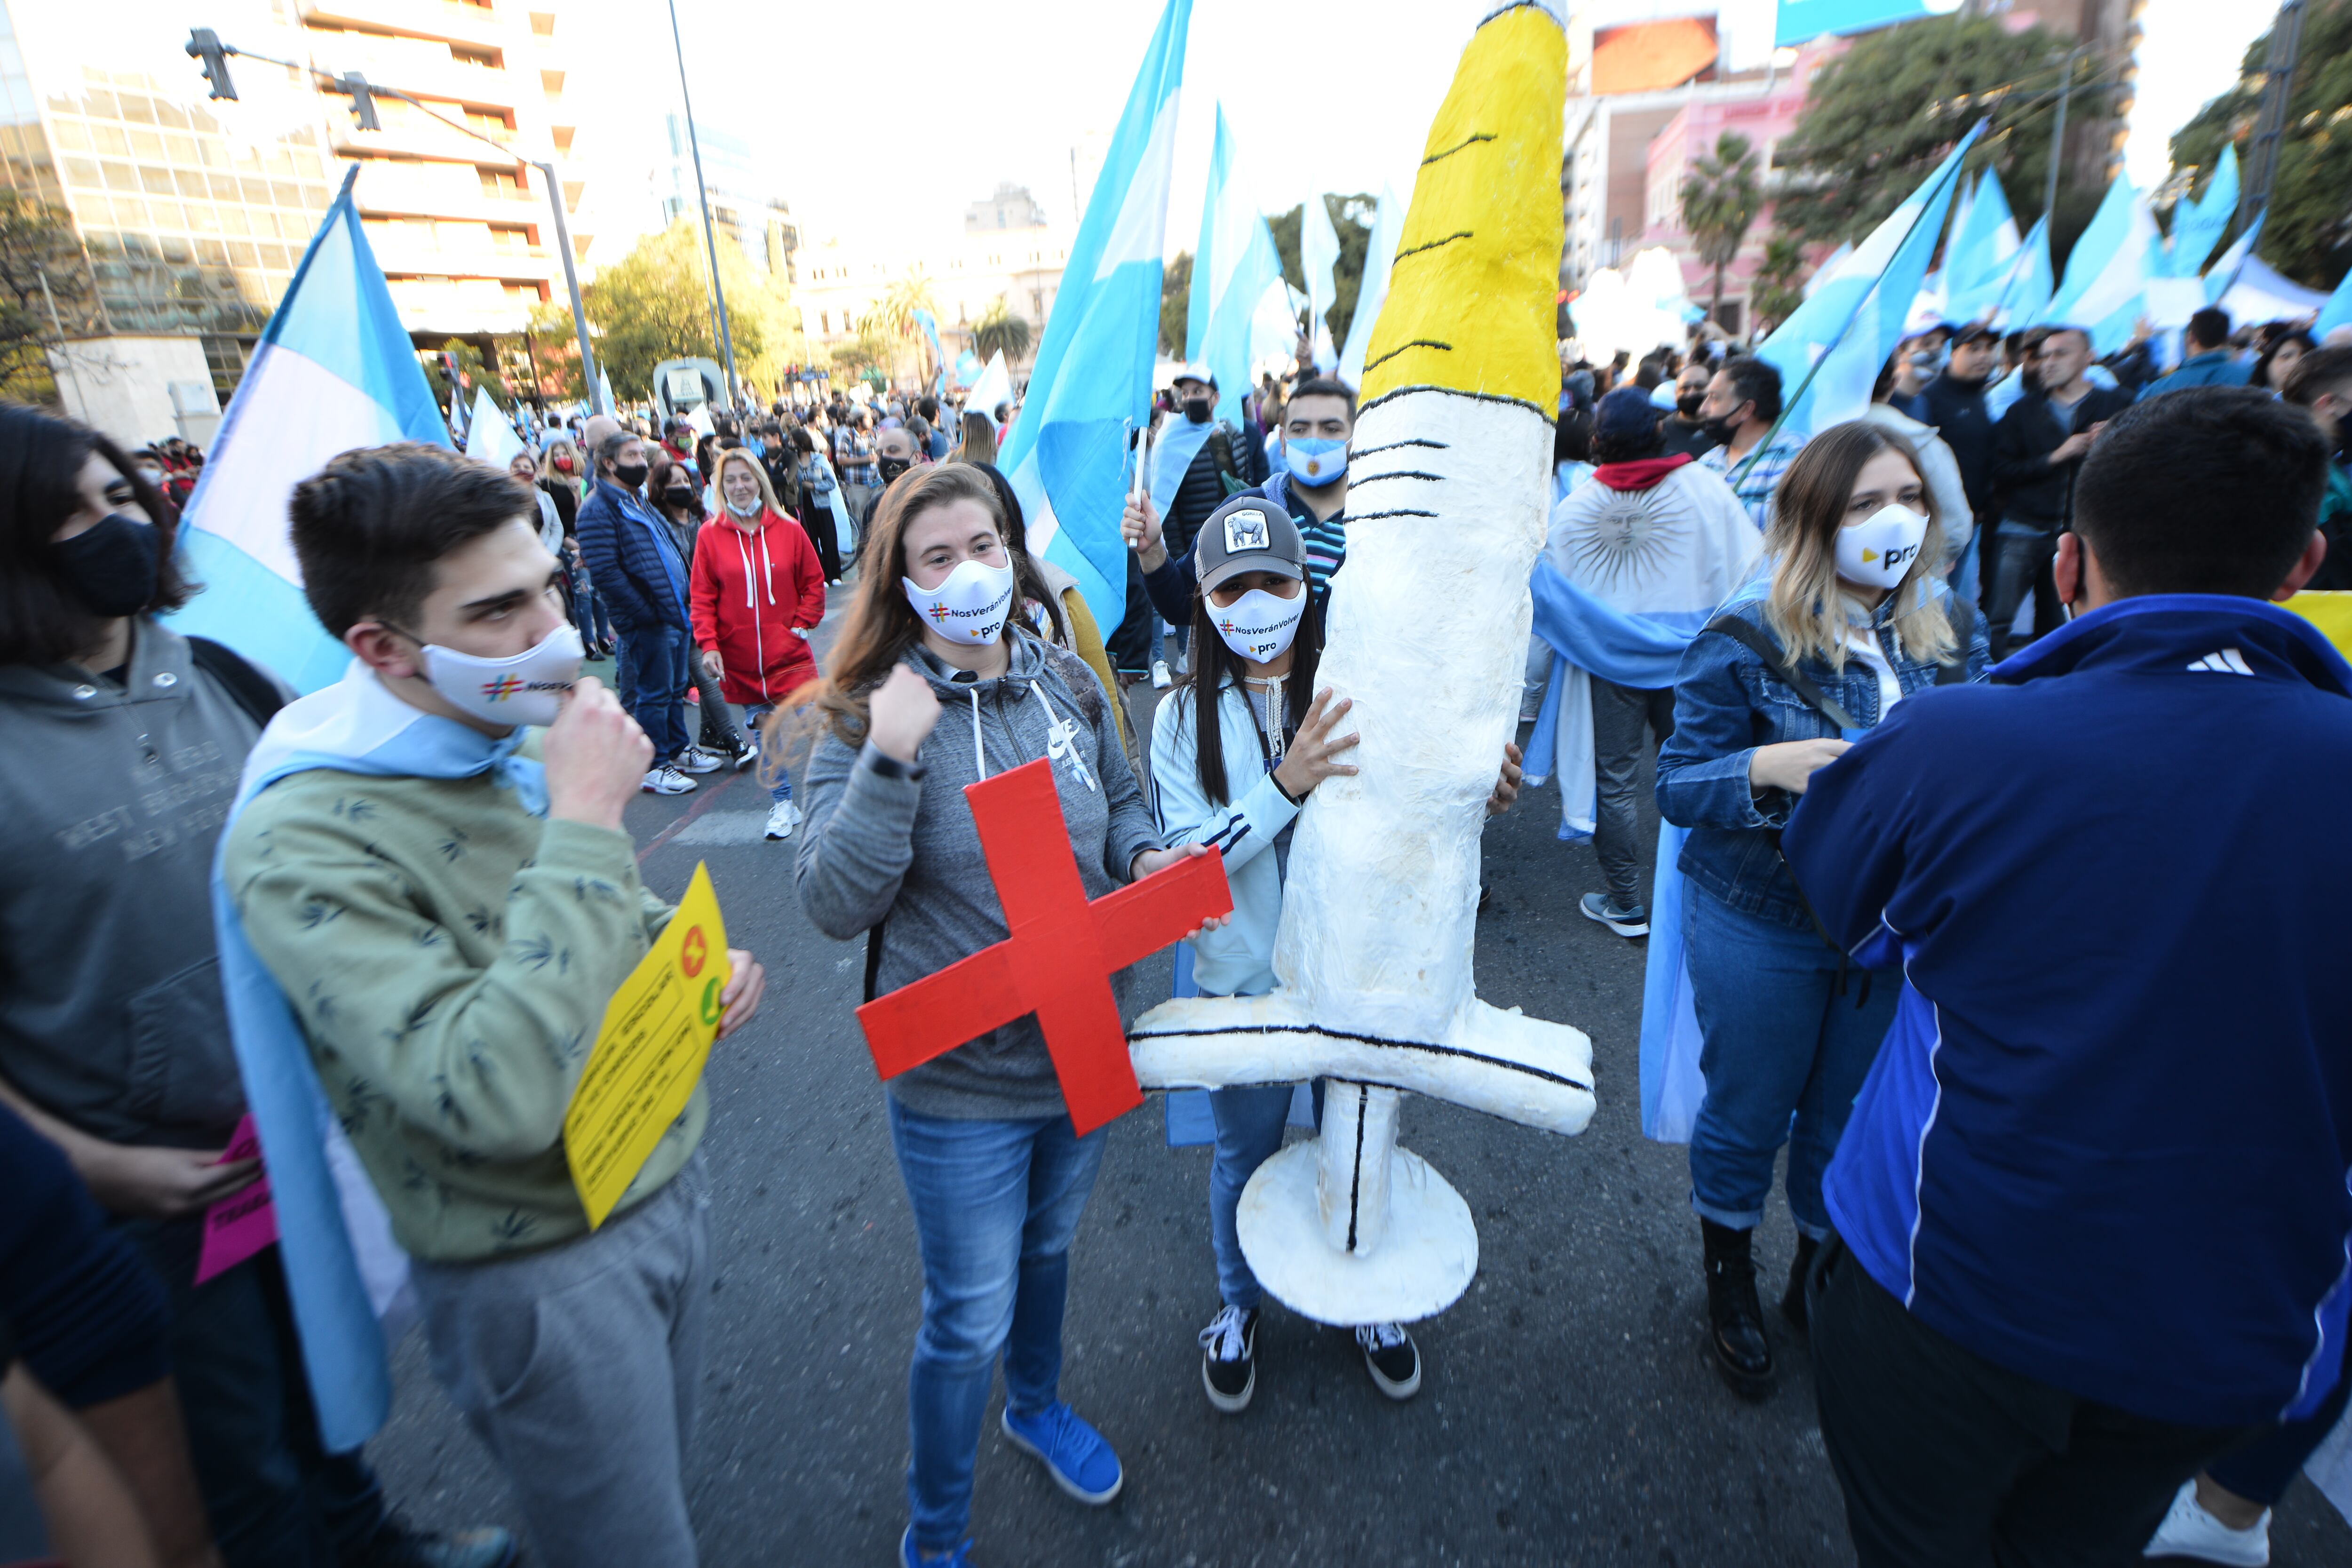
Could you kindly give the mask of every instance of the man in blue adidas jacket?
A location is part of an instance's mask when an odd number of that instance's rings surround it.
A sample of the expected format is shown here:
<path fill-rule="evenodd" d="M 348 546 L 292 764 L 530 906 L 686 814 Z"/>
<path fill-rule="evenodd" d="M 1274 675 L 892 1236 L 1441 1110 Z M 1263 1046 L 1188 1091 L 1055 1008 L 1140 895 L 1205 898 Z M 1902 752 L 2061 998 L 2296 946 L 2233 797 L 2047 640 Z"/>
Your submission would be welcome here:
<path fill-rule="evenodd" d="M 1864 1567 L 2134 1563 L 2177 1489 L 2209 1458 L 2326 1398 L 2341 1374 L 2352 1268 L 2352 832 L 2339 808 L 2352 769 L 2352 669 L 2304 620 L 2275 606 L 2317 570 L 2327 443 L 2305 412 L 2254 390 L 2206 387 L 2142 403 L 2114 419 L 2084 464 L 2055 577 L 2076 619 L 1995 668 L 1992 686 L 1950 688 L 1908 702 L 1813 781 L 1783 840 L 1794 874 L 1831 937 L 1875 967 L 1899 954 L 1908 984 L 1824 1184 L 1839 1239 L 1814 1275 L 1811 1319 L 1821 1421 Z"/>

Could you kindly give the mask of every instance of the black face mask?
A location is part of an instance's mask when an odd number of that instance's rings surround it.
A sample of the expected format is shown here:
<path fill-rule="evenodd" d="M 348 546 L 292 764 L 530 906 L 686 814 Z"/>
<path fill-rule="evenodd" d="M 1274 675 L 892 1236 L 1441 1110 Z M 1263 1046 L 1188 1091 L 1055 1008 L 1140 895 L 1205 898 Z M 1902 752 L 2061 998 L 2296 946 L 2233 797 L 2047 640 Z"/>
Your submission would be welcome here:
<path fill-rule="evenodd" d="M 893 482 L 908 471 L 912 465 L 910 459 L 890 457 L 884 457 L 877 459 L 877 467 L 886 486 Z"/>
<path fill-rule="evenodd" d="M 1707 436 L 1720 445 L 1728 446 L 1731 442 L 1740 421 L 1733 417 L 1726 416 L 1702 421 L 1702 427 Z"/>
<path fill-rule="evenodd" d="M 1215 406 L 1212 400 L 1205 398 L 1184 400 L 1181 405 L 1187 419 L 1194 424 L 1208 423 Z"/>
<path fill-rule="evenodd" d="M 613 478 L 625 488 L 635 490 L 643 485 L 650 472 L 649 466 L 644 463 L 616 465 L 613 470 Z"/>
<path fill-rule="evenodd" d="M 1699 409 L 1704 400 L 1704 393 L 1680 395 L 1677 399 L 1676 407 L 1681 417 L 1686 421 L 1696 422 Z"/>
<path fill-rule="evenodd" d="M 681 509 L 690 509 L 694 499 L 693 490 L 688 487 L 680 486 L 666 489 L 662 496 L 667 505 Z"/>
<path fill-rule="evenodd" d="M 122 513 L 111 513 L 85 531 L 48 547 L 65 590 L 92 614 L 109 619 L 140 613 L 154 599 L 158 584 L 163 536 L 151 523 Z"/>

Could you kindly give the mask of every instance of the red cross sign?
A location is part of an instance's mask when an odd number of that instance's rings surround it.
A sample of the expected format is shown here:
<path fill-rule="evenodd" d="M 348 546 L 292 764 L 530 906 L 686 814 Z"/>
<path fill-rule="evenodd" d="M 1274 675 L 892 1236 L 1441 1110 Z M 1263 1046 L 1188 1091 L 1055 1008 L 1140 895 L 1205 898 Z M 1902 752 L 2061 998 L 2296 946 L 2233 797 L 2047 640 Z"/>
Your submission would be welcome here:
<path fill-rule="evenodd" d="M 1010 934 L 1007 940 L 858 1008 L 857 1015 L 882 1079 L 888 1079 L 1027 1014 L 1035 1014 L 1076 1132 L 1082 1136 L 1142 1103 L 1109 976 L 1234 907 L 1220 854 L 1192 857 L 1089 903 L 1081 882 L 1047 759 L 1039 760 L 965 787 Z"/>

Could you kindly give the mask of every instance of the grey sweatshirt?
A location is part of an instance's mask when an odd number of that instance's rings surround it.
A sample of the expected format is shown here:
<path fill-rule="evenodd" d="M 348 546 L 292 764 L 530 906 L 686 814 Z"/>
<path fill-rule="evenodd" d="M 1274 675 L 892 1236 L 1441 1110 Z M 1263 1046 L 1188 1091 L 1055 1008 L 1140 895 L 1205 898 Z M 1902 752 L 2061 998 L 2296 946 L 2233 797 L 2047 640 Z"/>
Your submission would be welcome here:
<path fill-rule="evenodd" d="M 826 731 L 813 751 L 801 793 L 806 815 L 796 858 L 796 886 L 804 910 L 817 928 L 840 940 L 881 926 L 877 994 L 887 994 L 1007 938 L 1008 931 L 962 787 L 1049 754 L 1049 725 L 1070 724 L 1075 731 L 1052 768 L 1070 842 L 1087 898 L 1098 898 L 1124 884 L 1136 854 L 1161 847 L 1142 795 L 1123 754 L 1100 683 L 1079 659 L 1014 627 L 1007 676 L 982 680 L 951 669 L 919 647 L 904 661 L 929 680 L 944 711 L 910 770 L 867 746 L 855 751 Z M 1065 1114 L 1066 1107 L 1034 1016 L 1024 1016 L 888 1081 L 890 1090 L 910 1111 L 953 1120 L 1016 1120 Z M 1112 977 L 1122 1017 L 1131 1014 L 1132 971 Z"/>
<path fill-rule="evenodd" d="M 151 621 L 136 622 L 123 686 L 74 666 L 0 666 L 0 1074 L 37 1105 L 89 1134 L 114 1142 L 197 1148 L 223 1144 L 245 1108 L 215 953 L 209 873 L 216 842 L 258 727 L 228 692 L 195 668 L 184 638 Z"/>

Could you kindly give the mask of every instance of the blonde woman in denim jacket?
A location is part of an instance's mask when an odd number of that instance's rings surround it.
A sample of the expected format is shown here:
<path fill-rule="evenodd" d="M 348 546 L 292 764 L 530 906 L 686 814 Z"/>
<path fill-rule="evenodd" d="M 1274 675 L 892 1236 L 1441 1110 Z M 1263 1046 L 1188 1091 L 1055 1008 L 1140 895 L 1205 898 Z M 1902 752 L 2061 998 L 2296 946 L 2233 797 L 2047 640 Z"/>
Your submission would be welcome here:
<path fill-rule="evenodd" d="M 1772 576 L 1735 596 L 1685 652 L 1677 673 L 1675 733 L 1660 751 L 1655 791 L 1664 817 L 1691 830 L 1678 864 L 1687 881 L 1684 933 L 1707 1089 L 1691 1140 L 1692 1202 L 1703 1229 L 1712 1352 L 1727 1381 L 1745 1397 L 1759 1397 L 1773 1382 L 1772 1352 L 1756 1289 L 1752 1245 L 1781 1143 L 1790 1147 L 1785 1189 L 1800 1238 L 1780 1310 L 1802 1331 L 1804 1272 L 1829 1228 L 1821 1180 L 1895 1008 L 1899 973 L 1855 972 L 1820 932 L 1780 853 L 1779 837 L 1816 770 L 1832 763 L 1894 706 L 1939 684 L 1983 679 L 1989 654 L 1981 618 L 1943 588 L 1933 568 L 1943 560 L 1942 528 L 1915 453 L 1900 436 L 1860 421 L 1827 429 L 1805 447 L 1780 482 L 1767 544 Z"/>

